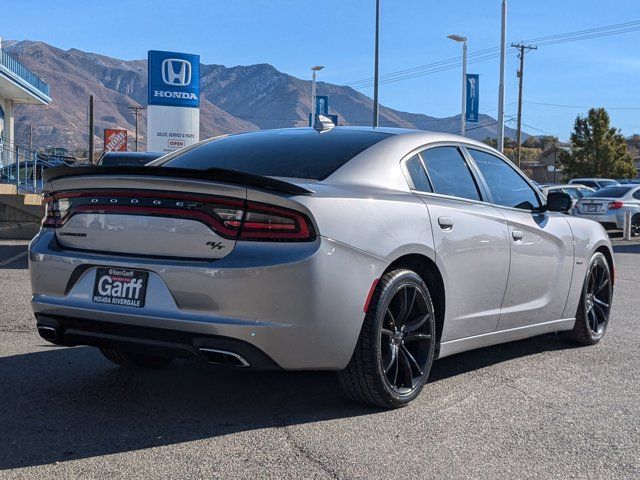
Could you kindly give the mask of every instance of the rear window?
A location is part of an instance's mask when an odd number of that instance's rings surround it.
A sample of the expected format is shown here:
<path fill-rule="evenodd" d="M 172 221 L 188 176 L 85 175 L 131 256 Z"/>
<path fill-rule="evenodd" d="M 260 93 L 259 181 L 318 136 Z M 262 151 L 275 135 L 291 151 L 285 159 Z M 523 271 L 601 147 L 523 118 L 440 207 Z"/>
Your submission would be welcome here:
<path fill-rule="evenodd" d="M 616 181 L 612 180 L 599 180 L 598 182 L 601 187 L 607 187 L 619 185 L 620 184 Z"/>
<path fill-rule="evenodd" d="M 630 191 L 632 187 L 607 187 L 598 190 L 589 194 L 588 197 L 599 197 L 614 198 L 618 198 L 622 197 Z"/>
<path fill-rule="evenodd" d="M 164 166 L 204 170 L 211 168 L 220 168 L 267 176 L 323 180 L 354 157 L 366 149 L 390 136 L 386 133 L 367 131 L 334 129 L 325 133 L 306 128 L 302 129 L 274 130 L 232 135 L 198 145 L 169 155 L 159 164 Z"/>

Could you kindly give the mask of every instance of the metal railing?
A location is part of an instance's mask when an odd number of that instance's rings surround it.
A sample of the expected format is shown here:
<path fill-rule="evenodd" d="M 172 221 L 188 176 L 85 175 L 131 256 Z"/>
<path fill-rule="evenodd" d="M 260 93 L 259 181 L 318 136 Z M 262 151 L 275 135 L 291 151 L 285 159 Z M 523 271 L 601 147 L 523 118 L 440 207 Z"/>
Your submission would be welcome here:
<path fill-rule="evenodd" d="M 49 85 L 15 58 L 8 54 L 4 50 L 0 49 L 0 68 L 6 69 L 8 72 L 12 73 L 48 97 L 50 96 L 50 90 Z"/>
<path fill-rule="evenodd" d="M 0 183 L 7 183 L 15 185 L 19 193 L 31 192 L 36 193 L 40 193 L 43 185 L 42 174 L 44 170 L 50 166 L 50 162 L 44 160 L 35 151 L 31 151 L 26 147 L 10 142 L 5 138 L 0 138 Z"/>

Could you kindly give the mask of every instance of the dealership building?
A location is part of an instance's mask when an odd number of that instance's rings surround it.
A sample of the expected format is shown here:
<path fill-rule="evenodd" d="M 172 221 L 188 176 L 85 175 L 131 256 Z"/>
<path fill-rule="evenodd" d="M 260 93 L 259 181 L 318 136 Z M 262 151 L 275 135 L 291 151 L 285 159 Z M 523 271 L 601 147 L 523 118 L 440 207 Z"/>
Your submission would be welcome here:
<path fill-rule="evenodd" d="M 14 110 L 16 105 L 21 104 L 47 105 L 52 101 L 50 96 L 49 85 L 15 58 L 2 49 L 2 42 L 0 39 L 0 164 L 5 165 L 14 162 L 16 153 L 15 142 L 15 129 Z"/>

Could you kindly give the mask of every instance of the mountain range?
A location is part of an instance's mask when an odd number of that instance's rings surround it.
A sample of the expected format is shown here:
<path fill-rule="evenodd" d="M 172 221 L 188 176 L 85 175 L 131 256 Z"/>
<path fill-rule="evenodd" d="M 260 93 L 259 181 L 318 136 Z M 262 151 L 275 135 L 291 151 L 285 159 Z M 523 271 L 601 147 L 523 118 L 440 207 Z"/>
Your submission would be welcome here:
<path fill-rule="evenodd" d="M 130 149 L 134 138 L 135 114 L 129 105 L 146 105 L 147 89 L 147 60 L 126 61 L 75 49 L 63 50 L 39 41 L 19 41 L 3 40 L 3 49 L 28 67 L 50 85 L 53 102 L 47 107 L 24 105 L 16 107 L 16 141 L 23 144 L 28 143 L 29 125 L 32 125 L 32 146 L 37 147 L 65 147 L 71 150 L 85 149 L 88 142 L 88 95 L 94 95 L 95 142 L 97 151 L 102 148 L 102 133 L 104 128 L 124 128 L 128 130 Z M 310 108 L 311 82 L 286 74 L 267 64 L 228 67 L 215 64 L 201 64 L 201 139 L 225 133 L 236 133 L 271 128 L 302 126 L 307 125 Z M 337 114 L 341 125 L 368 125 L 372 116 L 372 99 L 350 87 L 318 82 L 318 94 L 328 95 L 330 100 L 330 113 Z M 381 126 L 401 127 L 455 133 L 459 132 L 459 116 L 438 118 L 418 113 L 404 112 L 381 106 L 379 113 Z M 478 139 L 496 136 L 496 120 L 487 115 L 480 115 L 478 125 L 469 124 L 467 136 Z M 143 111 L 139 118 L 139 140 L 141 151 L 145 146 L 145 116 Z M 515 131 L 506 127 L 505 136 L 515 138 Z"/>

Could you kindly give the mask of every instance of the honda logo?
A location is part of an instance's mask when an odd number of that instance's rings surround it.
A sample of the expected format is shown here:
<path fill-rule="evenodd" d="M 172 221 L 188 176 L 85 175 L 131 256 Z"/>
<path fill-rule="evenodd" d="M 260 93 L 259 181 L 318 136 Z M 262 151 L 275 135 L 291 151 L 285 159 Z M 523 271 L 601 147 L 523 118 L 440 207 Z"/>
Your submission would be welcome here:
<path fill-rule="evenodd" d="M 191 64 L 186 60 L 171 58 L 169 58 L 162 61 L 161 69 L 162 73 L 162 79 L 165 84 L 173 86 L 188 86 L 191 82 Z"/>

